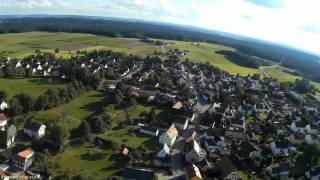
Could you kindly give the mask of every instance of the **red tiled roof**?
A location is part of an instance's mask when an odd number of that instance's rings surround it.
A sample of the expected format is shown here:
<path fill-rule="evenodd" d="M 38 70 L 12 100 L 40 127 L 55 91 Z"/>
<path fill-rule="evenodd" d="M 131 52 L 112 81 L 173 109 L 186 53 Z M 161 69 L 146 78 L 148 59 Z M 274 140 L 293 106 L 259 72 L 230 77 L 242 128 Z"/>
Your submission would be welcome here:
<path fill-rule="evenodd" d="M 8 119 L 8 118 L 5 114 L 1 113 L 0 114 L 0 121 L 3 121 Z"/>
<path fill-rule="evenodd" d="M 30 148 L 25 149 L 25 150 L 18 153 L 18 157 L 19 156 L 23 158 L 29 158 L 27 157 L 33 154 L 33 152 L 32 148 L 28 147 Z"/>

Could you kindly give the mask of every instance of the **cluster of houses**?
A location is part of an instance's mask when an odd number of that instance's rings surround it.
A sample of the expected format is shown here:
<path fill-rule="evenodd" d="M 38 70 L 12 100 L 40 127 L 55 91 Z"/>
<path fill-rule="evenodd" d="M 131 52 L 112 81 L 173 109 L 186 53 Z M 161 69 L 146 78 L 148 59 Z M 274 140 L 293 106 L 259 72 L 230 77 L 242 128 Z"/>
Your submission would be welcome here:
<path fill-rule="evenodd" d="M 281 90 L 281 84 L 273 81 L 256 79 L 249 76 L 243 77 L 222 72 L 205 72 L 199 65 L 178 62 L 169 64 L 160 64 L 163 71 L 170 72 L 177 88 L 184 84 L 189 87 L 195 98 L 190 99 L 180 99 L 184 95 L 177 89 L 150 95 L 150 99 L 156 101 L 160 99 L 172 105 L 170 109 L 172 119 L 166 128 L 139 124 L 139 132 L 149 136 L 157 137 L 162 147 L 155 156 L 164 162 L 168 159 L 179 161 L 172 164 L 172 171 L 176 171 L 175 164 L 180 164 L 180 171 L 186 179 L 241 179 L 240 171 L 254 177 L 257 173 L 263 173 L 271 177 L 287 177 L 296 175 L 292 170 L 294 165 L 287 161 L 282 157 L 289 157 L 296 153 L 298 148 L 306 145 L 319 144 L 320 137 L 319 100 L 298 93 L 293 90 L 286 92 Z M 256 172 L 245 164 L 251 161 L 261 161 L 269 157 L 278 159 L 260 168 L 260 172 Z M 320 177 L 319 167 L 312 167 L 301 176 L 316 179 Z M 148 89 L 161 89 L 161 83 Z M 204 107 L 208 108 L 201 112 Z M 179 156 L 184 158 L 175 158 Z"/>
<path fill-rule="evenodd" d="M 8 56 L 7 61 L 1 61 L 0 66 L 2 68 L 7 67 L 11 67 L 15 68 L 19 71 L 21 71 L 22 75 L 28 76 L 45 77 L 51 77 L 64 79 L 68 78 L 66 74 L 61 69 L 61 65 L 58 61 L 52 60 L 33 60 L 35 59 L 27 60 L 14 60 L 9 57 Z M 108 60 L 104 59 L 93 59 L 93 58 L 86 60 L 81 61 L 76 63 L 75 65 L 80 68 L 87 69 L 90 73 L 95 74 L 110 70 L 111 69 L 115 70 L 118 75 L 122 77 L 127 75 L 131 70 L 138 67 L 134 63 L 128 62 L 124 62 L 124 60 L 119 58 L 117 59 L 111 55 Z"/>
<path fill-rule="evenodd" d="M 0 172 L 2 176 L 6 176 L 6 175 L 14 173 L 23 174 L 32 164 L 33 158 L 34 160 L 35 153 L 31 147 L 20 146 L 19 142 L 19 138 L 22 138 L 23 136 L 27 136 L 33 140 L 38 141 L 45 136 L 45 132 L 46 126 L 42 124 L 35 122 L 27 122 L 21 131 L 19 131 L 10 118 L 5 115 L 4 113 L 0 113 L 0 151 L 3 152 L 0 164 Z M 5 110 L 8 107 L 4 101 L 2 101 L 1 105 L 1 111 Z"/>

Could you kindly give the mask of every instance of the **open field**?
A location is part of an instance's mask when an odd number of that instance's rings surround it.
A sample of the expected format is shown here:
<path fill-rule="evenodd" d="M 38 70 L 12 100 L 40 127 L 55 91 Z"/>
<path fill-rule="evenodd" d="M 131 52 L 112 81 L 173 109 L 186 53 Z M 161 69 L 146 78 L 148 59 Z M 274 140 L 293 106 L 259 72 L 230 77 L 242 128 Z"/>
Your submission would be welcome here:
<path fill-rule="evenodd" d="M 136 39 L 120 38 L 112 38 L 108 37 L 85 34 L 69 33 L 58 33 L 36 32 L 30 32 L 26 33 L 22 33 L 4 34 L 0 35 L 0 52 L 8 56 L 16 57 L 20 58 L 28 55 L 34 53 L 35 50 L 38 49 L 45 52 L 53 52 L 57 48 L 61 49 L 57 56 L 62 56 L 69 59 L 72 55 L 76 55 L 76 51 L 79 50 L 107 49 L 129 53 L 143 55 L 152 53 L 156 50 L 160 51 L 160 46 L 151 45 L 149 44 L 143 43 Z"/>
<path fill-rule="evenodd" d="M 295 75 L 284 72 L 285 69 L 290 70 L 290 69 L 279 66 L 275 66 L 271 68 L 264 68 L 264 70 L 267 74 L 273 78 L 275 78 L 280 82 L 293 82 L 297 79 L 301 79 L 301 77 L 299 76 L 295 76 Z M 320 83 L 314 82 L 312 80 L 311 84 L 313 84 L 319 91 L 320 89 Z"/>
<path fill-rule="evenodd" d="M 189 51 L 184 59 L 187 58 L 194 62 L 209 63 L 229 72 L 233 74 L 247 75 L 250 74 L 259 73 L 263 74 L 260 69 L 255 69 L 243 67 L 235 64 L 226 59 L 223 55 L 216 54 L 215 52 L 219 50 L 235 50 L 232 48 L 214 44 L 204 43 L 200 42 L 198 46 L 190 42 L 166 40 L 160 40 L 168 43 L 168 45 L 160 46 L 144 43 L 134 38 L 113 38 L 104 36 L 100 36 L 88 34 L 70 33 L 59 33 L 37 32 L 28 32 L 26 33 L 22 33 L 4 34 L 0 35 L 0 50 L 4 55 L 16 57 L 20 58 L 33 53 L 37 49 L 41 49 L 41 51 L 51 52 L 54 53 L 54 48 L 59 48 L 60 52 L 55 54 L 59 57 L 60 56 L 65 58 L 69 58 L 74 55 L 77 55 L 76 50 L 85 50 L 90 51 L 103 49 L 108 50 L 112 50 L 118 52 L 123 52 L 136 55 L 144 55 L 153 54 L 154 51 L 163 52 L 176 49 L 185 50 Z M 277 68 L 266 68 L 266 72 L 272 77 L 277 78 L 280 82 L 289 81 L 293 81 L 298 77 L 282 71 L 282 67 Z M 316 87 L 320 87 L 320 84 L 315 83 Z"/>
<path fill-rule="evenodd" d="M 232 74 L 248 75 L 249 74 L 259 73 L 261 72 L 257 69 L 243 67 L 235 64 L 226 59 L 223 55 L 217 54 L 214 52 L 221 50 L 235 50 L 232 48 L 226 47 L 224 46 L 206 43 L 199 43 L 200 45 L 199 46 L 193 45 L 189 42 L 175 41 L 169 41 L 175 44 L 169 44 L 169 46 L 168 47 L 173 49 L 177 48 L 181 50 L 187 50 L 191 51 L 185 56 L 191 60 L 191 61 L 195 62 L 204 63 L 209 62 L 209 63 L 229 72 Z"/>
<path fill-rule="evenodd" d="M 9 98 L 13 96 L 22 92 L 29 95 L 33 97 L 36 97 L 40 95 L 46 91 L 51 88 L 56 88 L 63 87 L 64 85 L 62 81 L 55 80 L 49 79 L 29 78 L 16 78 L 8 79 L 0 78 L 0 82 L 1 86 L 0 85 L 0 90 L 6 92 Z"/>
<path fill-rule="evenodd" d="M 76 55 L 76 50 L 85 50 L 89 51 L 103 49 L 137 55 L 145 55 L 152 54 L 156 51 L 161 52 L 177 48 L 181 50 L 186 50 L 190 51 L 186 57 L 195 62 L 201 62 L 203 63 L 208 62 L 234 74 L 240 73 L 239 74 L 243 75 L 259 73 L 259 70 L 239 66 L 231 62 L 222 56 L 214 53 L 219 50 L 233 49 L 218 45 L 206 43 L 200 43 L 200 46 L 193 45 L 189 42 L 177 41 L 172 41 L 162 40 L 169 43 L 167 46 L 159 46 L 145 43 L 133 38 L 112 38 L 103 36 L 99 36 L 87 34 L 69 33 L 59 33 L 37 32 L 30 32 L 26 33 L 4 34 L 0 35 L 0 50 L 4 55 L 21 58 L 33 53 L 37 48 L 44 52 L 50 52 L 54 53 L 55 48 L 59 48 L 60 52 L 55 54 L 59 57 L 61 56 L 69 59 L 72 55 Z"/>

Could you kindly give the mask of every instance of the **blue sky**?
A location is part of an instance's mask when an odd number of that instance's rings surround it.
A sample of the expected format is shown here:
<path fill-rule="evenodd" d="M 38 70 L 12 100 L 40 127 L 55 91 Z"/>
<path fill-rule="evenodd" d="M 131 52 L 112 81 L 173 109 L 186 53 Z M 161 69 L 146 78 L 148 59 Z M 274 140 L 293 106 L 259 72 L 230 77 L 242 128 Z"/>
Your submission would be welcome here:
<path fill-rule="evenodd" d="M 320 54 L 320 0 L 0 0 L 0 14 L 62 14 L 85 15 L 115 17 L 140 19 L 190 25 L 233 33 L 275 42 L 281 43 L 314 52 Z"/>

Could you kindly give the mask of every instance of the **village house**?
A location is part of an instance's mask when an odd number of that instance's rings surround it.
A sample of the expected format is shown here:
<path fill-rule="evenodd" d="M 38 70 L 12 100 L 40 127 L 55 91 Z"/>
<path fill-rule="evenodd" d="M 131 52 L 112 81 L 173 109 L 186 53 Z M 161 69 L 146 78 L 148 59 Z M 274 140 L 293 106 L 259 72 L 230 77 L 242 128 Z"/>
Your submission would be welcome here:
<path fill-rule="evenodd" d="M 192 164 L 193 165 L 189 165 L 187 169 L 187 179 L 190 180 L 202 180 L 202 178 L 201 173 L 199 169 L 196 165 Z"/>
<path fill-rule="evenodd" d="M 163 159 L 169 156 L 170 152 L 170 149 L 166 143 L 162 146 L 164 147 L 157 153 L 157 157 Z"/>
<path fill-rule="evenodd" d="M 42 124 L 35 122 L 27 122 L 29 123 L 25 123 L 27 124 L 25 125 L 23 130 L 25 134 L 32 138 L 32 139 L 37 140 L 41 139 L 45 134 L 46 126 Z"/>
<path fill-rule="evenodd" d="M 291 144 L 295 145 L 299 145 L 306 142 L 305 137 L 305 135 L 300 133 L 294 133 L 296 134 L 291 134 L 288 139 Z"/>
<path fill-rule="evenodd" d="M 172 146 L 174 143 L 178 135 L 178 132 L 174 124 L 172 125 L 171 125 L 169 129 L 163 134 L 160 136 L 159 141 L 162 144 L 167 144 L 168 146 Z"/>
<path fill-rule="evenodd" d="M 316 135 L 311 135 L 309 134 L 305 136 L 305 140 L 307 144 L 320 144 L 320 140 L 318 136 Z"/>
<path fill-rule="evenodd" d="M 34 151 L 30 148 L 28 148 L 22 151 L 17 153 L 18 154 L 13 154 L 11 158 L 11 163 L 14 168 L 19 169 L 24 171 L 28 169 L 32 164 L 32 163 L 34 156 Z"/>
<path fill-rule="evenodd" d="M 268 108 L 265 103 L 257 103 L 259 104 L 255 104 L 253 107 L 253 110 L 258 113 L 261 113 L 269 111 L 268 110 Z"/>
<path fill-rule="evenodd" d="M 274 141 L 276 142 L 271 142 L 270 147 L 274 156 L 286 156 L 288 155 L 289 145 L 287 142 L 281 141 Z"/>
<path fill-rule="evenodd" d="M 239 139 L 241 140 L 245 140 L 247 138 L 243 128 L 234 127 L 230 127 L 226 129 L 225 134 L 226 137 Z"/>
<path fill-rule="evenodd" d="M 9 118 L 7 117 L 2 113 L 0 115 L 0 148 L 5 148 L 3 149 L 10 147 L 15 141 L 17 130 L 16 126 L 12 125 L 14 124 L 9 125 Z"/>
<path fill-rule="evenodd" d="M 307 124 L 305 127 L 305 129 L 306 133 L 311 134 L 316 134 L 317 132 L 318 131 L 316 126 L 312 124 Z"/>
<path fill-rule="evenodd" d="M 2 101 L 0 105 L 0 110 L 3 111 L 8 108 L 8 104 L 4 101 Z"/>
<path fill-rule="evenodd" d="M 186 130 L 188 126 L 189 122 L 188 118 L 181 116 L 176 116 L 174 119 L 174 124 L 177 129 L 182 130 Z"/>
<path fill-rule="evenodd" d="M 242 141 L 235 154 L 238 159 L 241 160 L 250 159 L 259 158 L 263 157 L 261 155 L 262 150 L 253 144 L 248 141 Z"/>
<path fill-rule="evenodd" d="M 121 151 L 120 149 L 120 154 L 125 157 L 127 157 L 128 156 L 130 151 L 126 146 L 122 146 Z"/>
<path fill-rule="evenodd" d="M 213 172 L 216 178 L 223 180 L 240 179 L 239 173 L 238 172 L 236 168 L 233 164 L 228 157 L 225 156 L 214 165 L 214 167 Z"/>
<path fill-rule="evenodd" d="M 199 144 L 198 144 L 196 140 L 193 140 L 193 141 L 186 143 L 185 150 L 185 158 L 187 162 L 193 163 L 202 161 L 205 157 L 206 155 L 206 151 L 201 148 Z"/>
<path fill-rule="evenodd" d="M 298 122 L 294 121 L 291 123 L 291 130 L 294 132 L 304 133 L 305 132 L 305 128 L 306 126 L 303 122 L 299 121 Z"/>
<path fill-rule="evenodd" d="M 151 127 L 145 127 L 145 126 L 140 124 L 139 127 L 139 132 L 143 134 L 146 134 L 152 136 L 158 136 L 159 132 L 159 130 L 155 128 Z"/>
<path fill-rule="evenodd" d="M 155 175 L 155 173 L 151 170 L 146 169 L 130 168 L 125 168 L 122 172 L 121 177 L 125 180 L 136 180 L 138 176 L 139 178 L 139 180 L 149 180 L 154 179 Z"/>
<path fill-rule="evenodd" d="M 319 180 L 320 178 L 320 167 L 317 167 L 313 168 L 309 171 L 305 172 L 305 175 L 308 179 L 313 180 Z"/>
<path fill-rule="evenodd" d="M 282 162 L 281 163 L 273 165 L 267 168 L 267 170 L 268 174 L 272 177 L 281 176 L 288 176 L 290 173 L 290 168 L 288 163 Z"/>

